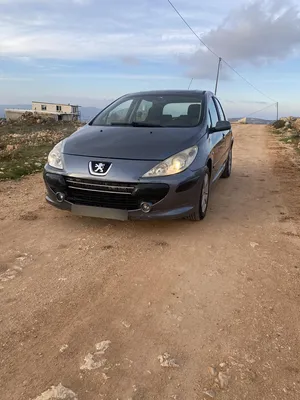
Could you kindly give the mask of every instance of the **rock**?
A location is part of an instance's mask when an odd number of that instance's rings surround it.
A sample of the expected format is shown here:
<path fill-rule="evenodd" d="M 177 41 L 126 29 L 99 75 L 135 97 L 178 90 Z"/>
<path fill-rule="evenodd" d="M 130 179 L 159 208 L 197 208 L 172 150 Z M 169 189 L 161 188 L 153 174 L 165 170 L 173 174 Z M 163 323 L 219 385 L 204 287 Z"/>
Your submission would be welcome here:
<path fill-rule="evenodd" d="M 14 145 L 7 145 L 6 147 L 6 151 L 10 152 L 14 150 Z"/>
<path fill-rule="evenodd" d="M 84 361 L 84 363 L 80 366 L 80 370 L 92 370 L 97 369 L 104 366 L 105 365 L 107 360 L 103 358 L 97 361 L 94 360 L 94 355 L 97 353 L 93 354 L 89 353 L 85 356 Z"/>
<path fill-rule="evenodd" d="M 225 368 L 226 364 L 227 363 L 222 362 L 224 363 L 221 363 L 219 364 L 220 368 Z"/>
<path fill-rule="evenodd" d="M 253 248 L 257 247 L 258 245 L 259 247 L 259 244 L 255 242 L 250 242 L 250 246 Z"/>
<path fill-rule="evenodd" d="M 39 162 L 36 162 L 34 165 L 38 167 L 41 167 L 43 165 Z"/>
<path fill-rule="evenodd" d="M 211 399 L 212 397 L 212 399 L 216 398 L 216 392 L 213 390 L 208 390 L 204 392 L 204 394 L 206 397 Z"/>
<path fill-rule="evenodd" d="M 97 351 L 97 354 L 105 354 L 105 353 L 108 349 L 111 343 L 111 341 L 107 340 L 96 344 L 95 346 Z"/>
<path fill-rule="evenodd" d="M 78 398 L 76 394 L 71 390 L 66 388 L 61 384 L 57 385 L 59 386 L 52 386 L 51 389 L 50 389 L 43 393 L 39 396 L 34 399 L 37 400 L 58 400 L 62 399 L 69 400 L 78 400 Z"/>
<path fill-rule="evenodd" d="M 217 379 L 221 389 L 224 389 L 228 387 L 229 381 L 229 376 L 226 374 L 222 372 L 219 372 L 218 377 Z"/>
<path fill-rule="evenodd" d="M 209 367 L 208 370 L 211 376 L 212 375 L 214 377 L 216 377 L 218 374 L 217 370 L 215 370 L 217 369 L 213 367 Z"/>
<path fill-rule="evenodd" d="M 69 346 L 66 344 L 65 344 L 62 346 L 61 347 L 59 350 L 60 353 L 62 353 L 67 350 Z"/>
<path fill-rule="evenodd" d="M 178 368 L 179 366 L 173 358 L 172 360 L 170 354 L 166 352 L 162 355 L 158 356 L 158 361 L 159 359 L 160 364 L 162 367 L 171 368 Z"/>
<path fill-rule="evenodd" d="M 295 129 L 299 132 L 300 132 L 300 119 L 296 119 L 296 121 L 294 121 L 293 125 Z"/>
<path fill-rule="evenodd" d="M 111 341 L 107 340 L 96 344 L 95 346 L 96 350 L 93 354 L 89 353 L 88 353 L 84 359 L 84 363 L 81 365 L 80 370 L 92 370 L 97 369 L 104 366 L 105 365 L 107 360 L 106 359 L 102 357 L 108 349 L 111 343 Z"/>

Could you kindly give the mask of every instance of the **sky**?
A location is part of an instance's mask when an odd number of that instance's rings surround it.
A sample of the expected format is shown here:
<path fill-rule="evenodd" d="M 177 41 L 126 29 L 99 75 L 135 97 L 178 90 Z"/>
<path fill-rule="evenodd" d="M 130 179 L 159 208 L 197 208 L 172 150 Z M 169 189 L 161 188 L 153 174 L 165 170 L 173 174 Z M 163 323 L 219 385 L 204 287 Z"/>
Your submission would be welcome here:
<path fill-rule="evenodd" d="M 253 0 L 211 0 L 207 3 L 196 0 L 172 0 L 174 5 L 201 39 L 216 55 L 210 53 L 181 20 L 167 0 L 38 0 L 0 0 L 0 104 L 30 104 L 32 100 L 74 103 L 84 106 L 102 107 L 125 93 L 156 89 L 187 89 L 193 78 L 191 89 L 214 90 L 219 55 L 225 60 L 221 65 L 218 93 L 228 116 L 235 117 L 252 115 L 259 118 L 276 118 L 276 108 L 274 103 L 278 101 L 280 115 L 300 115 L 300 5 L 292 0 Z M 259 90 L 253 88 L 229 68 L 228 64 Z"/>

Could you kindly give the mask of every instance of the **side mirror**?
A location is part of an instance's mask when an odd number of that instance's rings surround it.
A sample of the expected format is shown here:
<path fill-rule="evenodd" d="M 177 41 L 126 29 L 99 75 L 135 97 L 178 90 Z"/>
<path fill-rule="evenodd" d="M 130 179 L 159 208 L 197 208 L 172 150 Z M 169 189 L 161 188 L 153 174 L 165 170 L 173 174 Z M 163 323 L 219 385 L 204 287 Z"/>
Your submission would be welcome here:
<path fill-rule="evenodd" d="M 223 131 L 227 131 L 231 129 L 231 123 L 228 121 L 218 121 L 215 127 L 210 130 L 210 133 L 218 132 Z"/>

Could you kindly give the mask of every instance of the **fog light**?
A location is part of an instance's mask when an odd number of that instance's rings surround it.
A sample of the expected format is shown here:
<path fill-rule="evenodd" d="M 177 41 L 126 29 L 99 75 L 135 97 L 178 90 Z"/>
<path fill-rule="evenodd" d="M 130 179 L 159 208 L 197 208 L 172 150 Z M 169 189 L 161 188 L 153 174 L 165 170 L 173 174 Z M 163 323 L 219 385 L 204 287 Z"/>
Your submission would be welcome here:
<path fill-rule="evenodd" d="M 142 202 L 141 204 L 141 208 L 144 213 L 149 213 L 151 211 L 152 205 L 151 203 L 146 202 Z"/>
<path fill-rule="evenodd" d="M 56 194 L 56 198 L 58 202 L 62 203 L 65 199 L 65 194 L 61 192 L 57 192 Z"/>

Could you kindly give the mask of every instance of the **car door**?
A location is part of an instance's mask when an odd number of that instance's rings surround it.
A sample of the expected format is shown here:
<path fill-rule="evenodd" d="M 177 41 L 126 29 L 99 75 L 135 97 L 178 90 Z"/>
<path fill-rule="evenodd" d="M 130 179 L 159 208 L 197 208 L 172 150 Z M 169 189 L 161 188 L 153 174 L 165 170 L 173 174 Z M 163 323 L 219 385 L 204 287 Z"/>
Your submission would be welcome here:
<path fill-rule="evenodd" d="M 224 140 L 222 132 L 213 132 L 213 128 L 215 128 L 217 123 L 219 120 L 219 116 L 214 102 L 211 97 L 208 104 L 208 120 L 210 125 L 209 127 L 212 133 L 210 133 L 209 138 L 211 144 L 213 155 L 212 182 L 218 177 L 222 170 L 222 157 L 224 149 L 222 146 L 224 146 Z"/>
<path fill-rule="evenodd" d="M 221 131 L 223 139 L 222 150 L 223 154 L 221 155 L 222 161 L 224 164 L 226 162 L 231 145 L 232 137 L 232 132 L 231 130 Z M 215 97 L 214 96 L 214 101 L 218 112 L 219 118 L 219 120 L 223 121 L 227 121 L 223 108 L 221 105 L 220 101 Z"/>

